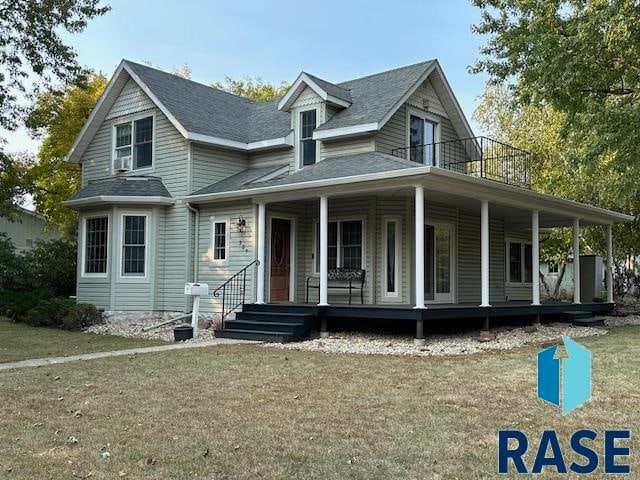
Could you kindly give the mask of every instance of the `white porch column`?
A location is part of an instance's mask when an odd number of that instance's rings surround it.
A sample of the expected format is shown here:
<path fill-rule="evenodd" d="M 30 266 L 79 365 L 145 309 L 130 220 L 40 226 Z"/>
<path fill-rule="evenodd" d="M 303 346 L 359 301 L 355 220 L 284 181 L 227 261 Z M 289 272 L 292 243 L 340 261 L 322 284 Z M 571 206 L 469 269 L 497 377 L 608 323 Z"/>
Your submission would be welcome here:
<path fill-rule="evenodd" d="M 258 262 L 256 288 L 257 289 L 256 296 L 256 303 L 260 304 L 264 304 L 265 268 L 265 240 L 266 232 L 265 209 L 265 203 L 259 203 L 258 206 L 257 239 L 257 246 L 258 250 L 257 255 Z"/>
<path fill-rule="evenodd" d="M 490 307 L 489 269 L 489 253 L 490 249 L 489 240 L 489 206 L 488 201 L 482 199 L 481 204 L 481 306 L 484 307 Z"/>
<path fill-rule="evenodd" d="M 575 218 L 573 224 L 573 261 L 574 283 L 574 304 L 581 304 L 580 293 L 580 240 L 579 236 L 580 232 L 579 219 Z"/>
<path fill-rule="evenodd" d="M 415 260 L 416 264 L 415 273 L 415 309 L 425 309 L 424 292 L 424 186 L 415 186 Z"/>
<path fill-rule="evenodd" d="M 320 196 L 320 219 L 319 223 L 320 237 L 320 269 L 319 276 L 320 274 L 319 306 L 328 306 L 328 198 L 325 196 Z"/>
<path fill-rule="evenodd" d="M 606 253 L 607 255 L 606 262 L 607 274 L 606 272 L 607 296 L 607 302 L 613 303 L 614 299 L 613 292 L 613 239 L 612 224 L 607 225 L 606 238 Z"/>
<path fill-rule="evenodd" d="M 532 213 L 532 305 L 540 305 L 540 284 L 539 269 L 540 271 L 539 262 L 539 211 L 535 210 Z"/>

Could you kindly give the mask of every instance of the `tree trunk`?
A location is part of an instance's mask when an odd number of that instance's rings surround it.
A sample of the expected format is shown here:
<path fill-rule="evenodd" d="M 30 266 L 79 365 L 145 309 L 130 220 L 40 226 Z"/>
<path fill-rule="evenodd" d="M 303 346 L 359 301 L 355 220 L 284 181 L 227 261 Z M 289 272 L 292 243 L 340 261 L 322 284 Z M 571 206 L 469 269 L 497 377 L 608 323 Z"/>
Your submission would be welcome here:
<path fill-rule="evenodd" d="M 560 270 L 555 286 L 552 298 L 555 300 L 559 299 L 558 298 L 559 293 L 561 284 L 566 271 L 566 268 L 567 264 L 563 263 Z"/>

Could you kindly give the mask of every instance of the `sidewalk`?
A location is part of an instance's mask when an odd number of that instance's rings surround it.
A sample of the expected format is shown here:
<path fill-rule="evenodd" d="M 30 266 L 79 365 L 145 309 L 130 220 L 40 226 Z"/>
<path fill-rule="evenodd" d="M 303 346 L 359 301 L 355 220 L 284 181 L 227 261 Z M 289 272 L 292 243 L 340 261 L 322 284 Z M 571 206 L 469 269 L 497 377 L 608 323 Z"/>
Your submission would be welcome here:
<path fill-rule="evenodd" d="M 173 350 L 197 348 L 224 345 L 246 343 L 256 343 L 243 340 L 219 339 L 196 342 L 185 342 L 163 345 L 102 352 L 98 352 L 58 357 L 54 357 L 35 359 L 30 359 L 14 362 L 0 364 L 0 370 L 5 370 L 30 367 L 35 367 L 79 361 L 98 359 L 102 358 L 123 356 L 135 354 L 139 354 L 168 351 Z"/>

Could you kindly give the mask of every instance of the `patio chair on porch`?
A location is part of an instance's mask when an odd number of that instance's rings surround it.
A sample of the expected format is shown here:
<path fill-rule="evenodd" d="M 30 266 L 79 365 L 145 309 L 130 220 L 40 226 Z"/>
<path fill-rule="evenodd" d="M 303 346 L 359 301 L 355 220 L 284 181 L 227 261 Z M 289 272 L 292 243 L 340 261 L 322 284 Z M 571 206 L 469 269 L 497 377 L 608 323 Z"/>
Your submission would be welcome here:
<path fill-rule="evenodd" d="M 365 269 L 339 268 L 332 268 L 328 270 L 328 288 L 335 289 L 341 289 L 348 290 L 349 300 L 349 305 L 352 305 L 352 297 L 353 291 L 360 291 L 361 304 L 364 304 L 364 293 Z M 306 282 L 306 303 L 309 303 L 309 289 L 320 289 L 319 277 L 315 276 L 308 276 Z M 313 279 L 317 280 L 317 284 L 312 283 Z"/>

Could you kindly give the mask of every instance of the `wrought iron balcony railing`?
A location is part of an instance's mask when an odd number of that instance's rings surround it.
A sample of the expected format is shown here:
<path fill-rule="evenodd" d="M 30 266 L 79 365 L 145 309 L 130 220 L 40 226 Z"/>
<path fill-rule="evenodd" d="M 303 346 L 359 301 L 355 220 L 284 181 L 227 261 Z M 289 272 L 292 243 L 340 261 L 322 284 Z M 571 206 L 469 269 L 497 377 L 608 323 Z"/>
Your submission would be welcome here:
<path fill-rule="evenodd" d="M 435 166 L 457 172 L 524 188 L 531 189 L 531 153 L 501 142 L 485 137 L 469 138 L 394 149 L 391 154 L 420 164 Z"/>

